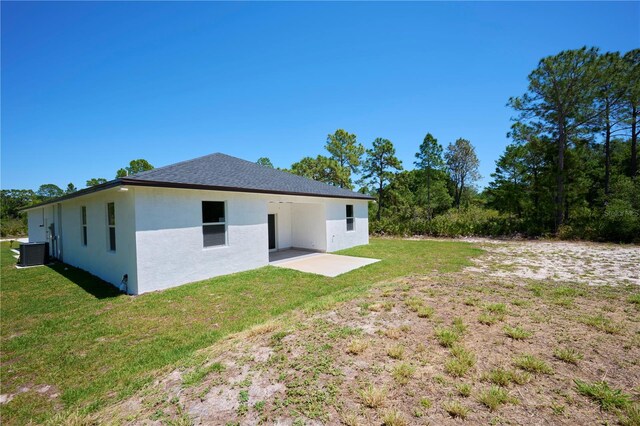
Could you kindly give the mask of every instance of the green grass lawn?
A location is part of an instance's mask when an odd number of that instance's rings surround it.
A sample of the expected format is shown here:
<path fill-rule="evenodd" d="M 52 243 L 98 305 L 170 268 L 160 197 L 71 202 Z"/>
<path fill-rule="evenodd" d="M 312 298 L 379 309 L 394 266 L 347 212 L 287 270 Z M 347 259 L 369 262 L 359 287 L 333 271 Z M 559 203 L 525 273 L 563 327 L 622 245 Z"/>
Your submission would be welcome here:
<path fill-rule="evenodd" d="M 1 406 L 2 424 L 22 424 L 31 419 L 40 423 L 57 411 L 79 408 L 83 411 L 91 411 L 132 393 L 150 380 L 154 372 L 214 343 L 224 337 L 298 308 L 306 308 L 357 295 L 374 283 L 407 275 L 454 271 L 470 264 L 469 258 L 482 252 L 467 243 L 384 239 L 373 239 L 369 245 L 346 250 L 342 254 L 378 258 L 382 261 L 336 278 L 330 278 L 273 267 L 269 267 L 207 280 L 167 290 L 134 297 L 120 295 L 107 284 L 83 271 L 64 265 L 17 270 L 7 243 L 1 245 L 1 371 L 2 394 L 15 394 L 12 401 Z M 37 392 L 44 385 L 52 386 L 45 393 Z M 17 392 L 22 387 L 30 388 L 25 392 Z"/>

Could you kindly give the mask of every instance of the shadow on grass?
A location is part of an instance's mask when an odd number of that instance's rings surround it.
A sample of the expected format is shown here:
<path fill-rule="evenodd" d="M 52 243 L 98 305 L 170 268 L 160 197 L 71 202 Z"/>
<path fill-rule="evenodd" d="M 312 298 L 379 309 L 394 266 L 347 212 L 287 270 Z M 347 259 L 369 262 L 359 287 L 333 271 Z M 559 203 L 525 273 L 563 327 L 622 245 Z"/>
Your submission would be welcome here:
<path fill-rule="evenodd" d="M 61 275 L 81 288 L 86 292 L 98 299 L 112 298 L 124 295 L 116 287 L 98 277 L 93 275 L 86 271 L 60 262 L 55 261 L 47 266 L 47 267 Z"/>

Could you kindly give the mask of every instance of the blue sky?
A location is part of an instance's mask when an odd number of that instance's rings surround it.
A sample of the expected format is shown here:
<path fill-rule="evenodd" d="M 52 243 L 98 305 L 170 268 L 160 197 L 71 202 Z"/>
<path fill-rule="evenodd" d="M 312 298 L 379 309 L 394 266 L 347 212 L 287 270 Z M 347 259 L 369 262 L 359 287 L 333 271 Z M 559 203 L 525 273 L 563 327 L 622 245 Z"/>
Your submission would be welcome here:
<path fill-rule="evenodd" d="M 526 77 L 543 56 L 586 45 L 623 53 L 640 45 L 640 3 L 504 3 L 149 3 L 112 2 L 102 3 L 2 3 L 1 164 L 2 188 L 36 188 L 43 183 L 54 183 L 64 188 L 69 181 L 82 188 L 89 177 L 114 178 L 116 170 L 135 158 L 145 158 L 156 167 L 218 151 L 250 160 L 267 155 L 276 166 L 286 167 L 303 157 L 323 153 L 327 134 L 341 127 L 355 134 L 367 148 L 376 137 L 390 138 L 406 168 L 413 168 L 413 156 L 427 131 L 433 133 L 444 146 L 461 136 L 473 141 L 481 163 L 482 185 L 486 182 L 506 144 L 512 112 L 505 106 L 508 98 L 526 91 Z"/>

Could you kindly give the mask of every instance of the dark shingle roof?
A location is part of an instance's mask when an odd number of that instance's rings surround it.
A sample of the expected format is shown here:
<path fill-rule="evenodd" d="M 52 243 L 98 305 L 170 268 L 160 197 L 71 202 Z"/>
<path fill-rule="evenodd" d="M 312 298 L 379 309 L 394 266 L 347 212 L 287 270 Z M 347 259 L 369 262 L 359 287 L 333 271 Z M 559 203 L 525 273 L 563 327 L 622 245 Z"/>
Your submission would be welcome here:
<path fill-rule="evenodd" d="M 337 198 L 366 199 L 373 199 L 370 196 L 323 183 L 220 153 L 213 154 L 120 178 L 122 184 L 175 187 L 232 191 L 301 195 Z"/>

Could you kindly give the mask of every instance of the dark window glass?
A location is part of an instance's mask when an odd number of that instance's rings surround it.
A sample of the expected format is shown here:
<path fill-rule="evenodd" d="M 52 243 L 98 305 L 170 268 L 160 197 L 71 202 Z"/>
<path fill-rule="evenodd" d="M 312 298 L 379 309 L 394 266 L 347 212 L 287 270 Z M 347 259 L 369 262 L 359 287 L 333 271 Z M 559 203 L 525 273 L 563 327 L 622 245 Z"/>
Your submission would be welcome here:
<path fill-rule="evenodd" d="M 346 205 L 346 217 L 348 218 L 353 217 L 353 205 Z"/>
<path fill-rule="evenodd" d="M 352 218 L 347 218 L 347 223 L 346 221 L 347 227 L 347 231 L 353 231 L 354 229 L 354 219 Z"/>
<path fill-rule="evenodd" d="M 354 229 L 353 205 L 346 205 L 346 227 L 347 231 L 353 231 Z"/>
<path fill-rule="evenodd" d="M 87 221 L 86 206 L 82 206 L 81 209 L 82 232 L 82 243 L 85 247 L 87 244 Z"/>
<path fill-rule="evenodd" d="M 109 247 L 111 251 L 115 251 L 116 249 L 116 234 L 115 229 L 114 227 L 110 227 L 109 230 Z"/>
<path fill-rule="evenodd" d="M 107 204 L 108 216 L 108 225 L 111 226 L 115 226 L 115 208 L 114 203 L 109 203 Z"/>
<path fill-rule="evenodd" d="M 203 223 L 216 223 L 225 222 L 225 209 L 224 202 L 202 201 L 202 211 Z"/>
<path fill-rule="evenodd" d="M 204 247 L 217 246 L 226 244 L 225 229 L 225 224 L 220 224 L 218 225 L 203 225 L 203 242 Z"/>

